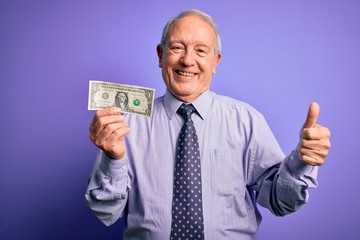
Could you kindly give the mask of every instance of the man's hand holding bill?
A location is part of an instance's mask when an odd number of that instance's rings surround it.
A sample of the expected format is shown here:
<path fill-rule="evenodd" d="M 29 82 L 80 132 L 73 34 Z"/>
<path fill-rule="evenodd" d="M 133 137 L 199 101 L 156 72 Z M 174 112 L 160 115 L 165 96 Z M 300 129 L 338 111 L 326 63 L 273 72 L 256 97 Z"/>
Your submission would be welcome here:
<path fill-rule="evenodd" d="M 124 136 L 130 132 L 130 129 L 127 124 L 124 120 L 124 116 L 120 115 L 120 110 L 117 108 L 105 108 L 97 111 L 90 126 L 89 130 L 90 134 L 90 138 L 94 144 L 105 152 L 107 156 L 113 159 L 122 159 L 125 153 L 126 149 L 124 141 Z"/>

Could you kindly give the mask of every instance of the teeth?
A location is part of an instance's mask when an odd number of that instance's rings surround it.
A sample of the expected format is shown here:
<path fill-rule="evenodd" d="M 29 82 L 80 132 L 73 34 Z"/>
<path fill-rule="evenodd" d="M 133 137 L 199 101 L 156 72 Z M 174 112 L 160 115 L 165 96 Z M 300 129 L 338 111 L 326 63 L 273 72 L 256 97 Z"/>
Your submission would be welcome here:
<path fill-rule="evenodd" d="M 194 76 L 196 74 L 192 73 L 180 71 L 177 71 L 178 74 L 183 76 L 190 77 Z"/>

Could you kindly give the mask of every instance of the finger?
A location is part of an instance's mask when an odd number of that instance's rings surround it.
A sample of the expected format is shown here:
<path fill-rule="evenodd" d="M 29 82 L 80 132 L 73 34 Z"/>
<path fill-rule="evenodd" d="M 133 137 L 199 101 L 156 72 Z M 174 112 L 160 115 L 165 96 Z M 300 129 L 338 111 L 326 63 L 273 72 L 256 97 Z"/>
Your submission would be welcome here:
<path fill-rule="evenodd" d="M 111 134 L 119 129 L 124 128 L 128 128 L 128 127 L 127 123 L 123 122 L 115 122 L 117 123 L 112 123 L 107 125 L 106 127 L 101 130 L 97 136 L 100 139 L 107 139 Z"/>
<path fill-rule="evenodd" d="M 119 123 L 124 121 L 124 116 L 120 115 L 111 115 L 107 116 L 104 116 L 98 119 L 97 120 L 90 128 L 90 133 L 94 135 L 99 135 L 100 132 L 107 127 L 107 125 L 115 123 Z"/>
<path fill-rule="evenodd" d="M 313 140 L 302 139 L 300 142 L 300 147 L 303 148 L 318 151 L 329 150 L 331 146 L 330 140 L 329 139 Z"/>
<path fill-rule="evenodd" d="M 309 157 L 325 159 L 327 156 L 329 152 L 329 148 L 325 146 L 319 146 L 321 147 L 310 148 L 302 147 L 299 152 L 300 152 L 301 156 L 309 156 Z"/>
<path fill-rule="evenodd" d="M 124 127 L 113 132 L 106 141 L 102 144 L 100 148 L 110 157 L 114 159 L 122 159 L 124 155 L 126 150 L 126 146 L 123 142 L 123 137 L 130 132 L 130 128 Z"/>
<path fill-rule="evenodd" d="M 121 112 L 122 111 L 118 108 L 113 107 L 111 108 L 107 108 L 99 110 L 96 112 L 96 116 L 99 118 L 104 116 L 113 115 L 119 115 Z"/>
<path fill-rule="evenodd" d="M 301 138 L 303 139 L 314 140 L 329 139 L 331 134 L 330 130 L 327 128 L 320 125 L 316 125 L 316 126 L 312 128 L 308 128 L 302 129 L 301 133 Z"/>
<path fill-rule="evenodd" d="M 302 160 L 307 164 L 314 166 L 319 166 L 324 164 L 324 161 L 322 160 L 319 161 L 319 159 L 311 157 L 305 156 L 303 156 Z"/>
<path fill-rule="evenodd" d="M 104 109 L 98 110 L 95 115 L 93 119 L 91 125 L 90 123 L 90 128 L 94 126 L 99 119 L 105 116 L 115 115 L 119 115 L 121 113 L 120 109 L 116 108 L 106 108 Z"/>
<path fill-rule="evenodd" d="M 309 164 L 313 165 L 312 162 L 318 163 L 316 164 L 319 165 L 323 164 L 328 153 L 328 149 L 311 149 L 301 148 L 299 152 L 300 152 L 300 156 L 303 161 Z"/>
<path fill-rule="evenodd" d="M 314 102 L 312 102 L 309 107 L 307 117 L 305 122 L 303 128 L 310 128 L 315 126 L 316 124 L 317 118 L 318 120 L 319 112 L 320 108 L 318 103 Z"/>
<path fill-rule="evenodd" d="M 107 151 L 109 150 L 109 146 L 115 146 L 124 136 L 130 132 L 130 129 L 125 122 L 122 123 L 116 123 L 106 127 L 106 130 L 100 131 L 102 132 L 98 135 L 90 135 L 90 139 L 94 142 L 94 144 L 102 149 Z"/>
<path fill-rule="evenodd" d="M 113 141 L 115 142 L 122 141 L 124 137 L 125 136 L 132 130 L 128 127 L 122 127 L 124 128 L 120 128 L 115 131 L 109 136 L 108 141 Z"/>
<path fill-rule="evenodd" d="M 104 150 L 109 156 L 118 155 L 123 155 L 119 153 L 123 151 L 124 153 L 125 149 L 122 150 L 119 149 L 125 147 L 122 142 L 125 135 L 126 135 L 130 132 L 130 128 L 126 127 L 122 128 L 121 128 L 115 131 L 100 145 L 100 148 Z M 119 157 L 112 157 L 115 159 L 122 158 L 118 156 Z M 114 153 L 118 152 L 117 153 L 117 154 Z"/>

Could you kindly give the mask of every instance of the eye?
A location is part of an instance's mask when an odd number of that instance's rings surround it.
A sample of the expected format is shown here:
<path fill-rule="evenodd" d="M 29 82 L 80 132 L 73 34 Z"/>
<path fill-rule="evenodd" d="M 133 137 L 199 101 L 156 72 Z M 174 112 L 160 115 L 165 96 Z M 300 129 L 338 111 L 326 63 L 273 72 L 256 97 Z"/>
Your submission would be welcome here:
<path fill-rule="evenodd" d="M 207 50 L 204 48 L 197 48 L 196 51 L 197 52 L 199 56 L 206 56 L 207 54 Z"/>
<path fill-rule="evenodd" d="M 182 45 L 176 44 L 177 45 L 173 45 L 169 47 L 170 50 L 176 53 L 178 53 L 182 51 L 183 51 L 184 47 Z"/>

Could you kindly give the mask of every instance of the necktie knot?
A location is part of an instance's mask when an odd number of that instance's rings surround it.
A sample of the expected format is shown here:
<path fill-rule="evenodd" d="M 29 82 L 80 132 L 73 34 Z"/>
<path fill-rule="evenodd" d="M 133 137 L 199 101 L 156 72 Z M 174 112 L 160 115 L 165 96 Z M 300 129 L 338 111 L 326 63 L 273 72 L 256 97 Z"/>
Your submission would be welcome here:
<path fill-rule="evenodd" d="M 182 116 L 186 123 L 187 122 L 191 119 L 192 112 L 193 114 L 196 110 L 192 104 L 185 104 L 183 103 L 179 108 L 177 111 L 177 113 L 178 113 Z"/>

